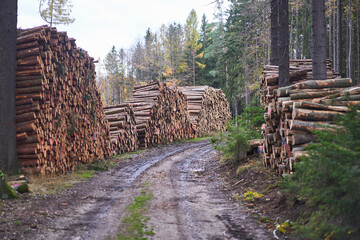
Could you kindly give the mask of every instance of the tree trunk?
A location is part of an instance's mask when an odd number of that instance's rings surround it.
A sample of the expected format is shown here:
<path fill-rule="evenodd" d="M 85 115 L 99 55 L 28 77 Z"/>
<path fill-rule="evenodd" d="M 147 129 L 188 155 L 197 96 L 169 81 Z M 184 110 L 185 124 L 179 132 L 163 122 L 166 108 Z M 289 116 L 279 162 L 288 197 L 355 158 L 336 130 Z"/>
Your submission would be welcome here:
<path fill-rule="evenodd" d="M 192 63 L 193 67 L 192 65 L 193 70 L 192 68 L 193 82 L 193 86 L 197 85 L 196 84 L 195 68 L 195 57 L 196 53 L 194 49 L 192 60 L 193 60 Z"/>
<path fill-rule="evenodd" d="M 288 5 L 288 0 L 279 0 L 279 6 L 278 4 L 279 10 L 279 46 L 278 44 L 279 50 L 279 87 L 281 87 L 286 86 L 290 84 L 289 77 L 289 28 Z"/>
<path fill-rule="evenodd" d="M 326 33 L 325 10 L 325 0 L 311 0 L 312 22 L 311 26 L 312 30 L 312 60 L 313 58 L 312 65 L 312 80 L 324 80 L 327 78 L 326 65 L 326 45 L 327 47 L 326 38 Z"/>
<path fill-rule="evenodd" d="M 271 46 L 270 59 L 270 63 L 271 65 L 275 65 L 277 66 L 279 62 L 279 50 L 278 45 L 279 29 L 278 2 L 278 0 L 271 0 L 271 11 L 270 15 L 271 21 Z"/>
<path fill-rule="evenodd" d="M 335 69 L 336 61 L 336 35 L 337 37 L 336 30 L 336 1 L 334 1 L 333 3 L 332 10 L 333 8 L 332 15 L 332 26 L 333 28 L 332 33 L 333 31 L 332 38 L 332 45 L 333 43 L 332 50 L 332 68 Z"/>
<path fill-rule="evenodd" d="M 0 76 L 0 169 L 14 172 L 17 167 L 16 131 L 15 94 L 16 59 L 17 16 L 17 0 L 2 0 L 0 3 Z"/>
<path fill-rule="evenodd" d="M 351 78 L 352 74 L 352 5 L 352 1 L 348 1 L 347 21 L 348 23 L 348 42 L 347 49 L 348 47 L 347 60 L 347 77 L 350 78 Z"/>
<path fill-rule="evenodd" d="M 332 11 L 334 10 L 330 10 L 329 17 L 329 43 L 328 47 L 329 55 L 329 59 L 332 59 L 333 54 L 332 51 L 332 34 L 333 36 L 332 27 Z M 331 9 L 332 6 L 328 7 Z"/>
<path fill-rule="evenodd" d="M 336 22 L 337 28 L 336 45 L 336 57 L 335 70 L 336 74 L 339 74 L 340 72 L 340 62 L 341 52 L 340 48 L 341 34 L 341 0 L 337 0 L 337 11 Z"/>
<path fill-rule="evenodd" d="M 356 13 L 357 17 L 356 18 L 357 26 L 356 24 L 357 40 L 357 59 L 357 78 L 355 82 L 357 84 L 359 84 L 360 82 L 360 17 L 359 19 L 360 13 L 360 3 L 357 3 L 356 8 L 357 6 Z"/>

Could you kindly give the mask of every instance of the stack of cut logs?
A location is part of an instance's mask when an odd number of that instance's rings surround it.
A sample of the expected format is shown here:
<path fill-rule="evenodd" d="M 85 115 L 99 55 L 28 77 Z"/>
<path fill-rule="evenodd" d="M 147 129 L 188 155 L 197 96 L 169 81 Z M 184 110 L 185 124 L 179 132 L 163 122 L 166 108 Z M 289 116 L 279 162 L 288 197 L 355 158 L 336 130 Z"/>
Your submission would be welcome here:
<path fill-rule="evenodd" d="M 62 174 L 69 170 L 73 170 L 79 162 L 92 162 L 94 159 L 108 157 L 110 148 L 109 133 L 109 127 L 105 118 L 95 80 L 95 67 L 93 61 L 85 51 L 77 47 L 74 39 L 69 38 L 65 32 L 59 32 L 54 28 L 42 26 L 31 29 L 19 30 L 17 42 L 16 104 L 16 115 L 17 147 L 19 162 L 25 172 L 31 172 L 45 174 Z"/>
<path fill-rule="evenodd" d="M 349 105 L 360 105 L 360 87 L 351 87 L 354 83 L 350 78 L 339 79 L 317 80 L 308 80 L 277 89 L 272 89 L 273 93 L 265 99 L 266 107 L 266 112 L 264 115 L 266 122 L 262 128 L 264 139 L 264 166 L 270 166 L 276 169 L 279 174 L 289 173 L 293 173 L 293 163 L 306 154 L 305 148 L 311 142 L 315 140 L 312 131 L 325 129 L 335 127 L 334 122 L 334 117 L 339 114 L 341 115 L 349 111 Z M 262 80 L 262 87 L 266 86 L 266 79 L 273 76 L 267 76 L 265 70 Z"/>
<path fill-rule="evenodd" d="M 227 101 L 224 93 L 219 89 L 215 89 L 211 87 L 205 86 L 189 86 L 187 87 L 181 87 L 180 89 L 185 95 L 187 99 L 188 105 L 188 110 L 190 115 L 190 119 L 196 128 L 199 136 L 202 136 L 209 133 L 217 131 L 222 131 L 226 130 L 226 123 L 231 119 L 231 115 L 229 109 L 229 105 Z"/>
<path fill-rule="evenodd" d="M 278 89 L 278 66 L 267 65 L 263 71 L 260 77 L 261 85 L 261 104 L 265 105 L 270 103 L 274 97 L 274 89 Z M 289 77 L 292 84 L 301 82 L 306 80 L 310 80 L 312 77 L 312 59 L 307 59 L 305 60 L 290 60 L 290 72 Z M 334 73 L 331 69 L 331 61 L 327 59 L 327 79 L 332 79 L 335 77 Z"/>
<path fill-rule="evenodd" d="M 131 104 L 122 104 L 120 105 L 116 105 L 104 107 L 106 118 L 110 125 L 110 137 L 113 153 L 114 154 L 120 154 L 126 152 L 134 151 L 138 149 L 138 139 L 136 130 L 135 117 Z"/>
<path fill-rule="evenodd" d="M 138 136 L 140 147 L 145 148 L 164 143 L 169 143 L 175 140 L 194 138 L 196 133 L 194 126 L 190 122 L 188 114 L 185 96 L 175 88 L 171 89 L 164 84 L 156 82 L 152 82 L 145 85 L 135 86 L 132 97 L 128 103 L 132 105 L 135 117 L 136 125 L 136 129 Z"/>
<path fill-rule="evenodd" d="M 307 79 L 310 80 L 312 79 L 312 59 L 305 59 L 301 60 L 297 59 L 291 59 L 290 62 L 290 66 L 294 67 L 299 68 L 307 72 Z M 333 79 L 335 76 L 334 72 L 331 67 L 331 60 L 328 59 L 326 62 L 327 75 L 327 79 Z"/>

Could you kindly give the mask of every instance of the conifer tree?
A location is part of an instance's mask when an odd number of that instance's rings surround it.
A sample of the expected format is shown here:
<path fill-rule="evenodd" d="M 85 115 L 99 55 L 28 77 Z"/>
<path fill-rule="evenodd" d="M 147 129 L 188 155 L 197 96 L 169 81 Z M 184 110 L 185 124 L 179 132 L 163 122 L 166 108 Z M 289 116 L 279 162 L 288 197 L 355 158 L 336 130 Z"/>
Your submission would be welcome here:
<path fill-rule="evenodd" d="M 198 58 L 202 58 L 204 54 L 204 52 L 199 52 L 199 51 L 202 47 L 202 43 L 199 43 L 200 35 L 198 32 L 197 28 L 198 26 L 198 22 L 197 15 L 194 9 L 192 9 L 187 19 L 185 27 L 186 45 L 186 51 L 188 55 L 188 56 L 190 79 L 191 84 L 194 85 L 196 84 L 196 67 L 197 65 L 200 69 L 204 69 L 205 65 L 197 61 Z"/>
<path fill-rule="evenodd" d="M 52 26 L 54 23 L 54 25 L 63 24 L 67 25 L 74 22 L 76 20 L 70 16 L 72 10 L 70 9 L 74 6 L 72 5 L 71 4 L 71 0 L 40 0 L 39 9 L 40 16 L 41 16 L 43 20 Z"/>

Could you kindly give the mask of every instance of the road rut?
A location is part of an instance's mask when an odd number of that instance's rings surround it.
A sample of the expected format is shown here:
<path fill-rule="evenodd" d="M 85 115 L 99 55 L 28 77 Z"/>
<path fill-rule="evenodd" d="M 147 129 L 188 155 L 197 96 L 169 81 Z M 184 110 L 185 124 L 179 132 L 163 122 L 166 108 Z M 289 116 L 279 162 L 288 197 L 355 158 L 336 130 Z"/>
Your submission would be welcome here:
<path fill-rule="evenodd" d="M 121 224 L 121 220 L 126 213 L 125 208 L 139 193 L 145 182 L 150 183 L 150 189 L 154 195 L 147 213 L 149 220 L 148 225 L 154 228 L 155 235 L 148 238 L 152 239 L 271 239 L 269 232 L 251 218 L 242 206 L 233 201 L 224 187 L 224 183 L 216 170 L 219 164 L 217 154 L 207 140 L 192 142 L 170 145 L 145 151 L 132 159 L 122 160 L 108 172 L 101 172 L 95 177 L 79 184 L 63 193 L 38 198 L 32 205 L 33 211 L 40 209 L 50 214 L 44 219 L 38 220 L 34 216 L 38 228 L 31 233 L 16 237 L 16 239 L 110 239 L 123 230 Z"/>

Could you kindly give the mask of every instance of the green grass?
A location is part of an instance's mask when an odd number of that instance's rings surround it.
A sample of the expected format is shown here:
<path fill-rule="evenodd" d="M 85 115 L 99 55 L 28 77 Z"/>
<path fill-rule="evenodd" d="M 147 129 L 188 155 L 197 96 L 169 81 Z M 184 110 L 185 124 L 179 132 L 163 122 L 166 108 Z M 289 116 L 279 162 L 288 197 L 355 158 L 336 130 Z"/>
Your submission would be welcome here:
<path fill-rule="evenodd" d="M 154 235 L 153 229 L 146 225 L 149 219 L 149 218 L 144 215 L 148 208 L 149 202 L 153 197 L 153 193 L 148 190 L 148 184 L 145 184 L 139 196 L 135 197 L 132 203 L 126 207 L 127 216 L 121 220 L 124 225 L 124 233 L 116 236 L 117 240 L 147 240 L 146 236 L 150 236 Z"/>
<path fill-rule="evenodd" d="M 94 177 L 95 173 L 95 171 L 93 170 L 86 170 L 82 171 L 79 171 L 75 173 L 81 181 L 83 181 L 89 178 Z"/>
<path fill-rule="evenodd" d="M 86 180 L 95 176 L 95 172 L 100 171 L 108 171 L 112 167 L 116 165 L 115 161 L 107 160 L 97 160 L 90 164 L 81 164 L 77 165 L 74 171 L 62 176 L 48 177 L 41 176 L 39 177 L 32 176 L 29 186 L 31 192 L 35 194 L 52 194 L 66 190 L 67 188 L 71 188 L 75 183 Z"/>
<path fill-rule="evenodd" d="M 140 149 L 142 150 L 139 150 L 132 152 L 123 153 L 118 155 L 114 155 L 113 157 L 115 160 L 116 161 L 120 161 L 120 160 L 129 158 L 134 155 L 139 154 L 144 152 L 146 150 Z"/>
<path fill-rule="evenodd" d="M 197 138 L 184 140 L 184 142 L 194 142 L 201 141 L 207 139 L 209 139 L 209 136 L 205 136 L 203 137 L 199 137 Z"/>

